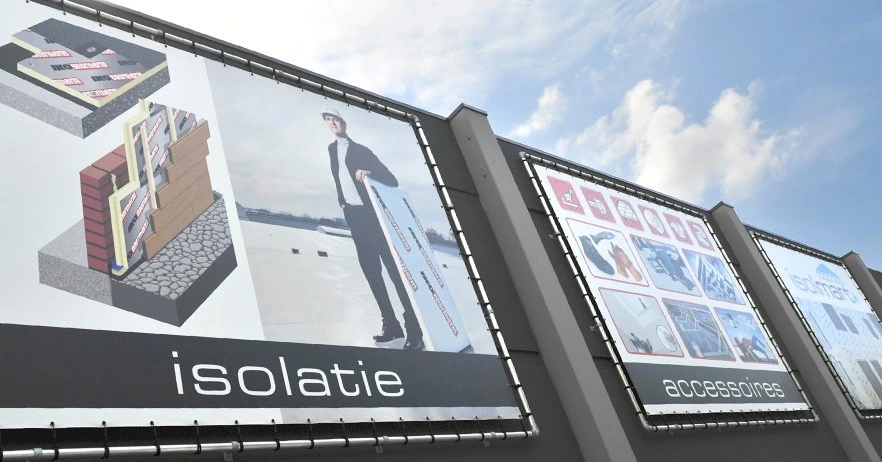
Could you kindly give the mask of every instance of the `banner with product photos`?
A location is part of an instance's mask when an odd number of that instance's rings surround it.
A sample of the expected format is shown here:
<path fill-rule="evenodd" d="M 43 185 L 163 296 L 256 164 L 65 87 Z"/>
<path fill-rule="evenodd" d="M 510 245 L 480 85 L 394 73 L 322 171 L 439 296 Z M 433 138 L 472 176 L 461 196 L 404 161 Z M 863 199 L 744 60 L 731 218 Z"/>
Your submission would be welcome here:
<path fill-rule="evenodd" d="M 809 408 L 774 347 L 704 220 L 700 217 L 532 162 L 537 179 L 606 325 L 646 414 L 800 411 Z"/>
<path fill-rule="evenodd" d="M 828 358 L 857 409 L 865 411 L 882 409 L 882 326 L 878 317 L 859 288 L 843 265 L 824 260 L 759 237 L 758 242 L 795 302 L 795 308 L 799 310 L 818 340 L 820 348 Z"/>

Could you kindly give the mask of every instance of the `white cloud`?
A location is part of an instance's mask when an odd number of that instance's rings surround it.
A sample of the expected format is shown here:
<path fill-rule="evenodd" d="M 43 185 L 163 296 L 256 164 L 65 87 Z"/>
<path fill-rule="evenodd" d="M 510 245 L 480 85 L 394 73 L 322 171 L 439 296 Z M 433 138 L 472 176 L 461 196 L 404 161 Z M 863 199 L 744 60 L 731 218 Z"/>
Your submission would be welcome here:
<path fill-rule="evenodd" d="M 564 70 L 580 62 L 596 49 L 616 58 L 640 52 L 642 56 L 656 53 L 686 15 L 687 7 L 677 0 L 602 0 L 587 2 L 580 0 L 511 0 L 415 2 L 405 0 L 312 2 L 280 2 L 273 0 L 254 0 L 224 3 L 223 8 L 206 8 L 206 2 L 115 0 L 117 3 L 254 50 L 374 92 L 402 100 L 444 114 L 463 101 L 479 105 L 504 79 L 555 79 Z"/>
<path fill-rule="evenodd" d="M 687 123 L 683 110 L 673 105 L 673 94 L 651 80 L 643 80 L 627 92 L 620 105 L 611 115 L 602 117 L 578 135 L 559 139 L 557 147 L 582 162 L 602 168 L 607 167 L 624 169 L 629 177 L 639 184 L 688 201 L 699 201 L 712 188 L 719 188 L 726 198 L 747 198 L 759 182 L 779 172 L 792 162 L 803 137 L 800 129 L 780 133 L 766 130 L 755 114 L 760 91 L 759 82 L 752 82 L 744 94 L 731 88 L 724 90 L 701 122 Z"/>
<path fill-rule="evenodd" d="M 563 116 L 563 112 L 566 108 L 566 99 L 558 85 L 552 85 L 544 88 L 542 95 L 538 99 L 536 108 L 527 121 L 514 127 L 510 135 L 513 137 L 525 137 L 537 132 L 542 131 L 550 127 L 553 123 L 561 120 Z"/>

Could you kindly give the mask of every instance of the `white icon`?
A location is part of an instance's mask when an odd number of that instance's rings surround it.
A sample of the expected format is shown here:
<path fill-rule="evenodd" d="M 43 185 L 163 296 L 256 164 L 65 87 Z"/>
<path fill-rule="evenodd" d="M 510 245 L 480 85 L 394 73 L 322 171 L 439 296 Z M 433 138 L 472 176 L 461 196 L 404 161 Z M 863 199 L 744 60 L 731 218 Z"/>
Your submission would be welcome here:
<path fill-rule="evenodd" d="M 629 220 L 638 221 L 638 217 L 630 205 L 620 200 L 617 205 L 617 209 L 620 215 L 624 219 Z"/>
<path fill-rule="evenodd" d="M 574 194 L 572 188 L 566 192 L 559 195 L 559 198 L 562 204 L 573 208 L 577 208 L 580 206 L 574 202 L 573 199 Z"/>
<path fill-rule="evenodd" d="M 708 247 L 712 246 L 709 240 L 707 235 L 704 231 L 697 227 L 693 225 L 693 229 L 696 239 L 700 241 L 704 246 Z"/>
<path fill-rule="evenodd" d="M 673 231 L 677 234 L 680 239 L 686 239 L 687 237 L 685 228 L 678 222 L 669 222 Z"/>
<path fill-rule="evenodd" d="M 644 217 L 649 225 L 659 234 L 664 234 L 665 232 L 664 226 L 654 211 L 648 209 L 644 209 Z"/>
<path fill-rule="evenodd" d="M 604 205 L 600 200 L 596 198 L 588 202 L 588 204 L 592 209 L 598 210 L 596 211 L 601 215 L 607 215 L 607 211 Z"/>

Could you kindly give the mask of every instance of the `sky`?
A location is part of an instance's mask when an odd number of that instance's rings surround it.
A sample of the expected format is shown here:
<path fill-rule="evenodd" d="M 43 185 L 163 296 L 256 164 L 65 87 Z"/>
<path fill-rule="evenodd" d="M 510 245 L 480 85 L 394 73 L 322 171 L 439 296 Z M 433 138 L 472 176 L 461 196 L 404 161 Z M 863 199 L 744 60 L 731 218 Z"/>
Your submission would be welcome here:
<path fill-rule="evenodd" d="M 876 239 L 882 222 L 878 188 L 882 185 L 882 58 L 882 2 L 867 0 L 836 2 L 816 0 L 620 1 L 616 0 L 373 1 L 291 2 L 289 7 L 270 0 L 249 0 L 206 9 L 207 1 L 151 0 L 115 0 L 116 3 L 265 54 L 364 89 L 447 117 L 462 101 L 486 111 L 496 134 L 707 208 L 723 201 L 733 206 L 742 221 L 838 256 L 855 250 L 870 268 L 882 269 L 882 248 Z"/>

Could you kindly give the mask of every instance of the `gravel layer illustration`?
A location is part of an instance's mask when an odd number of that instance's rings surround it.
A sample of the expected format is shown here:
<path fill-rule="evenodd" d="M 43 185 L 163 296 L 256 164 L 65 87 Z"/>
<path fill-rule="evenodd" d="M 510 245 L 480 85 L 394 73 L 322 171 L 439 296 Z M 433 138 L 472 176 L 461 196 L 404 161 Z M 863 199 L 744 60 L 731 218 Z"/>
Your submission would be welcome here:
<path fill-rule="evenodd" d="M 236 267 L 237 262 L 229 230 L 224 200 L 218 194 L 214 203 L 152 259 L 141 265 L 122 279 L 117 279 L 108 274 L 96 271 L 88 267 L 84 236 L 85 230 L 82 220 L 38 251 L 40 280 L 42 284 L 167 323 L 180 326 Z"/>

